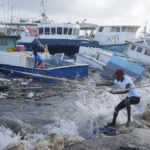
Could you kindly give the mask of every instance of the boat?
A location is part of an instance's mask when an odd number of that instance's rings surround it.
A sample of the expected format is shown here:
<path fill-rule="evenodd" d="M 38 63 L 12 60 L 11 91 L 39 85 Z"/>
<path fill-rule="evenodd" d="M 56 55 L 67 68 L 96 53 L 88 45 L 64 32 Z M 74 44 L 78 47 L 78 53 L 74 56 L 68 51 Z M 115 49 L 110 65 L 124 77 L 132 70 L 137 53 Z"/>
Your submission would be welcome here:
<path fill-rule="evenodd" d="M 32 51 L 32 50 L 34 46 L 38 47 L 39 51 L 41 52 L 44 50 L 40 48 L 40 46 L 41 44 L 47 46 L 50 53 L 50 54 L 63 53 L 66 55 L 70 56 L 74 55 L 79 52 L 79 48 L 80 46 L 93 47 L 98 47 L 99 45 L 97 41 L 81 38 L 79 37 L 80 28 L 79 24 L 75 23 L 57 23 L 46 21 L 38 23 L 37 22 L 37 26 L 32 27 L 33 29 L 31 30 L 31 27 L 29 28 L 26 27 L 25 33 L 22 32 L 20 35 L 21 35 L 21 39 L 17 42 L 19 43 L 17 44 L 24 45 L 27 51 Z M 29 30 L 30 28 L 30 32 Z"/>
<path fill-rule="evenodd" d="M 134 61 L 140 63 L 144 65 L 150 65 L 150 37 L 145 37 L 140 40 L 138 41 L 128 41 L 129 45 L 128 49 L 125 52 L 125 54 L 129 57 Z"/>
<path fill-rule="evenodd" d="M 34 19 L 30 19 L 22 18 L 19 20 L 14 20 L 9 23 L 0 23 L 15 29 L 14 33 L 18 34 L 22 37 L 18 40 L 18 45 L 24 45 L 27 52 L 28 51 L 32 51 L 36 47 L 40 53 L 44 51 L 42 47 L 39 45 L 43 45 L 48 48 L 50 54 L 63 53 L 68 56 L 72 56 L 79 52 L 79 47 L 82 46 L 93 47 L 97 47 L 99 46 L 98 42 L 93 40 L 87 39 L 80 37 L 80 23 L 76 22 L 77 23 L 69 23 L 71 22 L 63 23 L 57 23 L 52 20 L 49 20 L 46 14 L 46 5 L 47 3 L 43 0 L 41 2 L 42 13 L 40 18 L 35 20 Z"/>
<path fill-rule="evenodd" d="M 63 53 L 66 55 L 70 56 L 74 56 L 75 54 L 79 52 L 79 48 L 80 46 L 93 47 L 97 47 L 99 46 L 98 42 L 93 40 L 87 39 L 80 37 L 80 25 L 78 22 L 74 23 L 66 22 L 68 23 L 56 23 L 53 21 L 48 19 L 47 15 L 46 14 L 46 6 L 45 8 L 46 3 L 42 0 L 41 6 L 43 11 L 41 15 L 42 18 L 38 20 L 34 21 L 35 20 L 30 21 L 33 23 L 29 26 L 22 26 L 25 28 L 24 32 L 20 32 L 21 38 L 18 42 L 20 45 L 24 45 L 27 51 L 32 51 L 34 46 L 35 47 L 39 50 L 37 51 L 43 51 L 43 48 L 40 47 L 41 44 L 47 46 L 48 49 L 50 54 Z M 21 27 L 21 22 L 20 25 Z"/>
<path fill-rule="evenodd" d="M 102 71 L 105 67 L 113 55 L 114 55 L 113 52 L 107 51 L 100 48 L 94 48 L 81 46 L 79 50 L 79 52 L 80 53 L 76 54 L 76 62 L 83 63 L 84 63 L 88 64 L 90 68 L 92 68 L 97 69 Z"/>
<path fill-rule="evenodd" d="M 89 67 L 100 70 L 101 74 L 101 75 L 103 78 L 112 79 L 113 75 L 115 71 L 116 70 L 121 68 L 122 69 L 130 76 L 136 79 L 140 79 L 144 74 L 145 72 L 145 68 L 140 64 L 132 60 L 128 57 L 125 55 L 119 55 L 110 51 L 107 51 L 100 48 L 91 48 L 81 47 L 79 53 L 80 54 L 77 54 L 76 62 L 85 63 L 86 63 L 90 66 Z"/>
<path fill-rule="evenodd" d="M 54 83 L 62 81 L 74 82 L 73 80 L 80 78 L 87 77 L 88 75 L 88 66 L 87 64 L 71 63 L 65 61 L 56 55 L 52 56 L 48 54 L 42 53 L 40 54 L 43 59 L 44 59 L 45 63 L 45 67 L 43 68 L 34 68 L 34 58 L 31 52 L 6 52 L 2 51 L 4 52 L 0 52 L 0 72 L 16 76 L 26 77 L 36 79 L 45 82 L 50 83 Z"/>
<path fill-rule="evenodd" d="M 133 62 L 126 58 L 118 56 L 112 56 L 111 58 L 103 70 L 102 69 L 101 75 L 103 78 L 112 79 L 113 79 L 113 75 L 116 70 L 119 69 L 123 69 L 127 75 L 131 76 L 132 77 L 137 80 L 141 79 L 144 76 L 145 72 L 145 68 L 141 65 L 137 63 Z"/>
<path fill-rule="evenodd" d="M 136 39 L 136 35 L 137 31 L 138 30 L 140 26 L 134 25 L 111 25 L 109 26 L 98 26 L 96 29 L 94 40 L 98 41 L 100 46 L 100 48 L 111 51 L 123 53 L 127 48 L 128 47 L 128 43 L 125 42 L 128 40 L 132 40 Z"/>

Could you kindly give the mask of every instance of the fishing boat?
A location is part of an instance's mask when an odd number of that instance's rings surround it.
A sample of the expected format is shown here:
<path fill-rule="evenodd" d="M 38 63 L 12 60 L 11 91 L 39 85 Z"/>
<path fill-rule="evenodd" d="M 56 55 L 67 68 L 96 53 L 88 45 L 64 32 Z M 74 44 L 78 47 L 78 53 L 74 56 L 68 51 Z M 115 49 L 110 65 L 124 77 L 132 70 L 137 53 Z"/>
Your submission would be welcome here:
<path fill-rule="evenodd" d="M 17 42 L 21 45 L 24 45 L 27 51 L 32 51 L 32 49 L 35 45 L 41 47 L 38 45 L 46 45 L 50 53 L 50 54 L 63 53 L 66 55 L 72 56 L 73 55 L 79 52 L 79 48 L 80 46 L 93 47 L 97 47 L 99 46 L 98 42 L 94 41 L 95 40 L 84 39 L 79 37 L 80 28 L 79 24 L 75 23 L 57 23 L 46 21 L 38 23 L 37 22 L 36 26 L 28 28 L 26 26 L 26 29 L 24 33 L 23 32 L 19 35 L 21 35 L 21 39 Z M 39 51 L 43 51 L 40 47 L 39 49 L 38 47 Z"/>
<path fill-rule="evenodd" d="M 48 50 L 49 50 L 50 54 L 63 53 L 66 55 L 71 56 L 72 56 L 79 52 L 79 48 L 80 46 L 93 47 L 98 47 L 99 45 L 97 41 L 87 39 L 83 38 L 80 38 L 80 25 L 78 22 L 74 23 L 66 22 L 68 23 L 56 23 L 52 20 L 49 20 L 46 14 L 47 3 L 43 0 L 42 1 L 41 5 L 42 9 L 41 19 L 34 21 L 32 19 L 32 24 L 29 26 L 24 26 L 25 30 L 24 31 L 26 32 L 20 32 L 21 38 L 18 42 L 20 45 L 24 45 L 27 51 L 32 51 L 32 48 L 35 46 L 43 45 L 47 46 Z M 44 50 L 39 47 L 39 51 L 43 51 Z"/>
<path fill-rule="evenodd" d="M 70 63 L 65 61 L 60 58 L 62 57 L 55 56 L 51 56 L 47 54 L 42 53 L 41 56 L 44 59 L 45 63 L 45 67 L 41 68 L 34 68 L 34 59 L 31 52 L 0 52 L 0 72 L 12 75 L 18 76 L 27 77 L 50 83 L 54 82 L 63 81 L 73 82 L 74 79 L 83 78 L 83 77 L 87 77 L 88 73 L 88 65 L 84 64 Z"/>
<path fill-rule="evenodd" d="M 145 65 L 150 65 L 150 39 L 149 37 L 145 37 L 139 41 L 128 41 L 129 45 L 128 49 L 125 52 L 125 54 L 133 60 L 137 62 L 141 63 Z"/>
<path fill-rule="evenodd" d="M 113 52 L 107 51 L 100 48 L 82 47 L 84 46 L 80 47 L 79 52 L 76 56 L 76 62 L 83 63 L 84 63 L 88 64 L 90 68 L 98 69 L 102 71 L 105 67 L 113 55 L 114 55 Z"/>
<path fill-rule="evenodd" d="M 100 48 L 91 48 L 81 47 L 78 56 L 77 54 L 76 62 L 85 63 L 86 63 L 90 66 L 89 67 L 96 69 L 99 69 L 102 77 L 112 79 L 113 75 L 115 71 L 116 70 L 121 68 L 129 75 L 137 79 L 141 78 L 144 74 L 145 73 L 145 69 L 141 64 L 134 62 L 128 57 L 125 56 L 127 55 L 120 55 L 113 53 L 114 52 L 104 50 Z"/>
<path fill-rule="evenodd" d="M 100 26 L 96 28 L 96 30 L 94 40 L 98 41 L 100 46 L 100 48 L 107 50 L 113 51 L 115 52 L 119 52 L 123 53 L 127 48 L 128 47 L 128 43 L 125 42 L 128 40 L 132 40 L 136 39 L 136 35 L 137 31 L 138 30 L 140 26 L 132 25 L 113 25 L 111 26 Z"/>
<path fill-rule="evenodd" d="M 66 55 L 72 56 L 73 55 L 79 51 L 79 47 L 81 46 L 94 47 L 98 47 L 99 45 L 97 41 L 87 39 L 80 37 L 80 23 L 76 22 L 77 23 L 72 23 L 68 22 L 64 23 L 57 23 L 52 20 L 49 20 L 46 14 L 47 4 L 48 3 L 43 0 L 41 0 L 41 8 L 42 12 L 41 13 L 41 17 L 38 19 L 30 19 L 22 18 L 19 20 L 12 20 L 8 23 L 5 22 L 0 24 L 6 25 L 12 28 L 8 30 L 11 34 L 19 34 L 21 37 L 18 41 L 19 46 L 20 45 L 24 45 L 27 52 L 28 51 L 32 51 L 35 46 L 41 53 L 44 49 L 39 46 L 43 45 L 49 49 L 50 54 L 63 53 Z M 12 29 L 17 29 L 12 33 Z"/>

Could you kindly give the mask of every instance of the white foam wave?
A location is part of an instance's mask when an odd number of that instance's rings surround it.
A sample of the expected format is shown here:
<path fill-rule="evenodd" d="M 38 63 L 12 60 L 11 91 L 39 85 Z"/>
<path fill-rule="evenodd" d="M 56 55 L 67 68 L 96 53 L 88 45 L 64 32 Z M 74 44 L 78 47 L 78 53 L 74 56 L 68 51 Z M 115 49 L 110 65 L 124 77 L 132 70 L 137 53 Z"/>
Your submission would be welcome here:
<path fill-rule="evenodd" d="M 1 126 L 0 129 L 0 150 L 3 150 L 6 146 L 19 140 L 20 140 L 20 136 L 19 135 L 15 135 L 10 129 L 6 129 L 5 127 Z"/>
<path fill-rule="evenodd" d="M 45 128 L 48 132 L 49 133 L 55 133 L 60 134 L 67 137 L 70 136 L 78 135 L 78 128 L 75 123 L 75 122 L 68 120 L 66 120 L 62 119 L 62 120 L 55 122 L 56 123 L 46 125 Z"/>

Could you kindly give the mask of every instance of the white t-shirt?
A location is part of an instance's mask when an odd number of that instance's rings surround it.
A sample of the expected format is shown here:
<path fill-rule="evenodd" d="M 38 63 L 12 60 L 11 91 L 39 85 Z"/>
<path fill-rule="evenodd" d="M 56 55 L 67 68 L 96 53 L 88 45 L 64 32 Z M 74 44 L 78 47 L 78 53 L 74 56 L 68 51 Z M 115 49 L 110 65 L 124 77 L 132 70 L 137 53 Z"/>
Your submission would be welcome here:
<path fill-rule="evenodd" d="M 114 84 L 118 86 L 123 90 L 125 89 L 127 84 L 130 84 L 131 88 L 129 92 L 126 94 L 128 98 L 129 97 L 134 96 L 139 97 L 140 97 L 140 96 L 136 88 L 135 87 L 135 86 L 131 78 L 130 77 L 125 75 L 124 78 L 124 80 L 122 81 L 117 81 L 115 78 L 114 83 Z"/>

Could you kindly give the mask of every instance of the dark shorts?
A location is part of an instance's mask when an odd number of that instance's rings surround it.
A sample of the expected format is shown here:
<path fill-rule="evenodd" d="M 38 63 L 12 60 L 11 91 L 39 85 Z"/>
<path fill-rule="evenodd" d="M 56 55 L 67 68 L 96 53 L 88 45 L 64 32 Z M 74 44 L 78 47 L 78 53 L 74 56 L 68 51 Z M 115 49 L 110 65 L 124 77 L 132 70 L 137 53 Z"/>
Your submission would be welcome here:
<path fill-rule="evenodd" d="M 127 97 L 118 104 L 115 108 L 116 111 L 118 111 L 126 107 L 126 105 L 125 100 L 128 99 L 130 103 L 130 105 L 134 105 L 139 103 L 140 101 L 140 97 L 137 97 L 133 96 L 131 97 Z"/>

